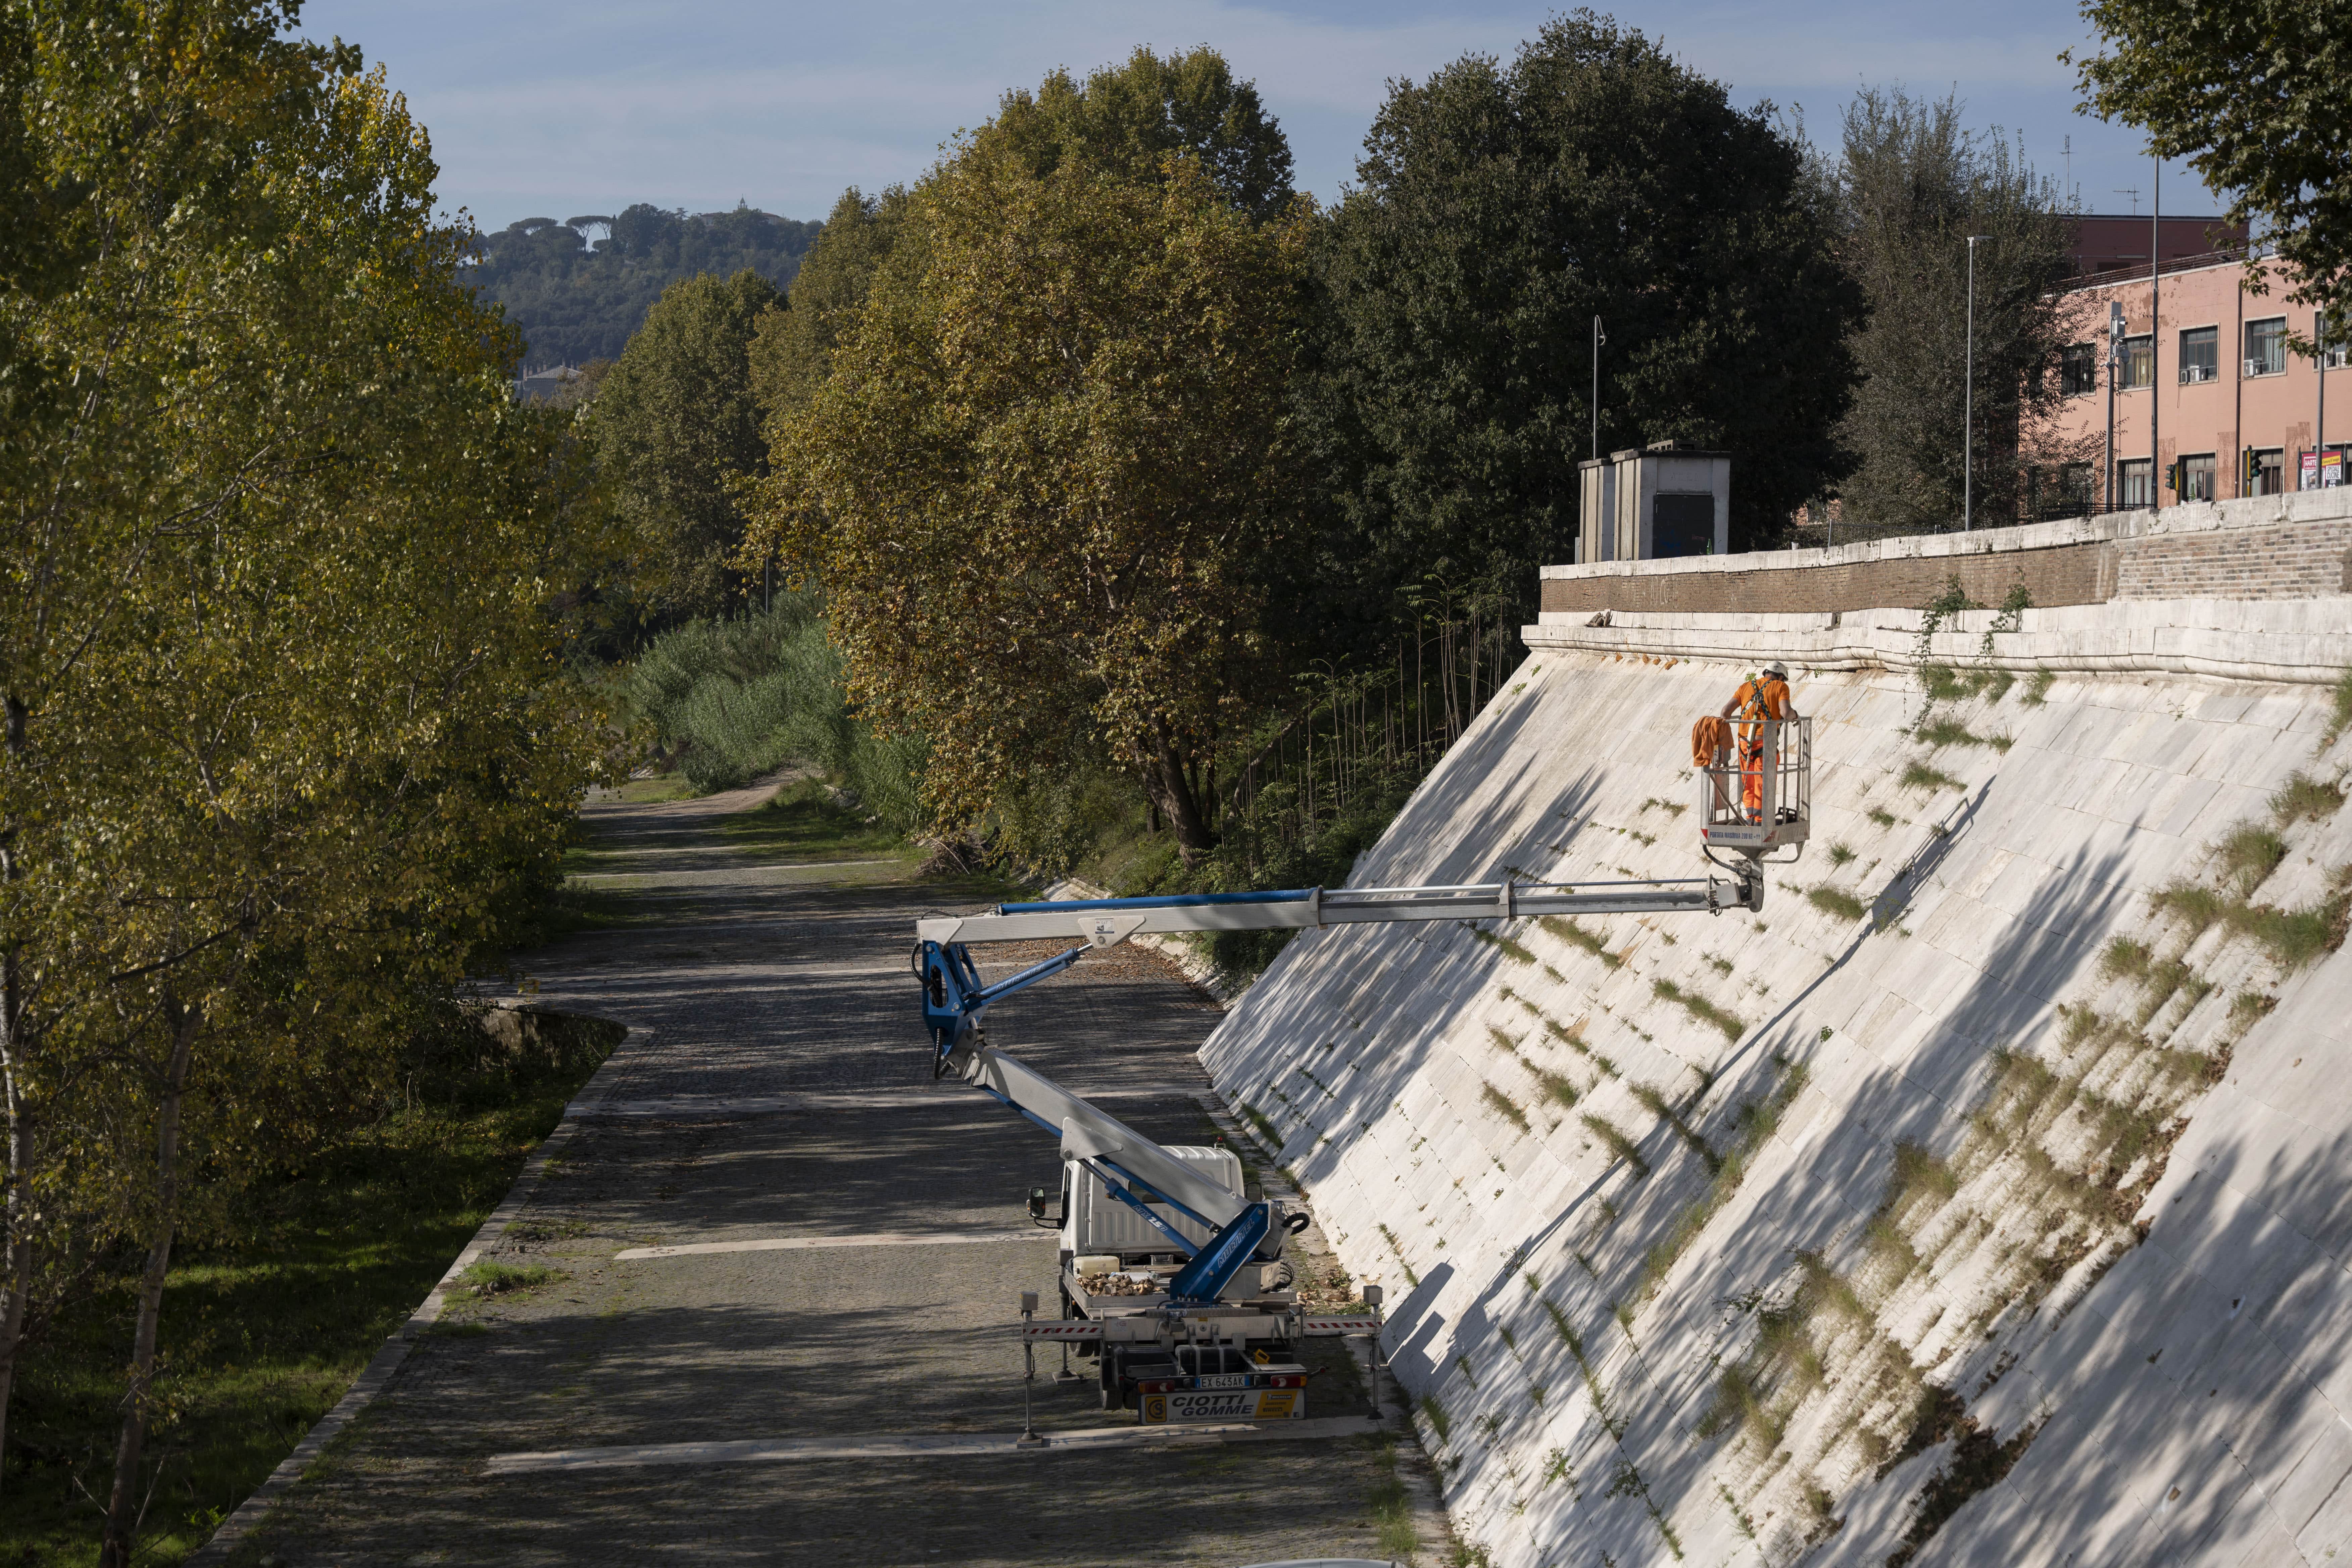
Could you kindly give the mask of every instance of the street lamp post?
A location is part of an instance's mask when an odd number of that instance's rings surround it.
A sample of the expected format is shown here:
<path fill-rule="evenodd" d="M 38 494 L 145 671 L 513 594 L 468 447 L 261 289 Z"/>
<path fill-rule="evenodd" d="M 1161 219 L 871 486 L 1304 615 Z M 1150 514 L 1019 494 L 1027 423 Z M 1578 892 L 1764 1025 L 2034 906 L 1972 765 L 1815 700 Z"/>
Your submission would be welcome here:
<path fill-rule="evenodd" d="M 2121 303 L 2111 300 L 2106 362 L 2107 380 L 2105 452 L 2104 467 L 2105 502 L 2104 510 L 2111 513 L 2116 510 L 2115 438 L 2117 378 L 2120 373 L 2126 326 L 2125 314 Z"/>
<path fill-rule="evenodd" d="M 1592 376 L 1591 419 L 1591 457 L 1596 461 L 1598 458 L 1598 384 L 1600 352 L 1607 342 L 1601 316 L 1596 313 L 1592 320 L 1592 341 L 1591 371 Z"/>
<path fill-rule="evenodd" d="M 1968 252 L 1968 295 L 1965 357 L 1963 455 L 1964 477 L 1963 532 L 1972 529 L 1973 426 L 1972 422 L 1974 263 L 1976 247 L 1984 237 L 1971 236 L 1967 237 Z"/>

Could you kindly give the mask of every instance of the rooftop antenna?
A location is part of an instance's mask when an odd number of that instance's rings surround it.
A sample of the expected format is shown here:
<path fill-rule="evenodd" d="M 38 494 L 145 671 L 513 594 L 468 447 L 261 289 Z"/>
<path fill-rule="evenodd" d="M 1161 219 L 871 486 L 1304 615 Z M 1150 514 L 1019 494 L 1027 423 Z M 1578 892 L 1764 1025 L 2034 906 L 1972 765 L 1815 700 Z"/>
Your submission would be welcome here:
<path fill-rule="evenodd" d="M 2136 186 L 2129 188 L 2114 188 L 2114 194 L 2125 195 L 2131 198 L 2132 204 L 2132 216 L 2137 215 L 2137 197 L 2140 194 Z"/>
<path fill-rule="evenodd" d="M 2073 185 L 2071 180 L 2071 133 L 2063 138 L 2063 164 L 2065 187 L 2079 210 L 2079 194 Z"/>

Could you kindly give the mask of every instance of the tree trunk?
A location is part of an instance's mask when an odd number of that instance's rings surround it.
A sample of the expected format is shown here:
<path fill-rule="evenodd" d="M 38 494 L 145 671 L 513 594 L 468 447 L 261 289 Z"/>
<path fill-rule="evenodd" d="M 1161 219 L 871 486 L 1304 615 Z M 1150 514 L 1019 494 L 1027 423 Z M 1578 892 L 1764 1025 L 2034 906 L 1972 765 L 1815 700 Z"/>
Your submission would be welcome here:
<path fill-rule="evenodd" d="M 0 1097 L 5 1097 L 7 1136 L 7 1166 L 5 1206 L 6 1244 L 5 1275 L 0 1296 L 0 1476 L 5 1476 L 6 1424 L 16 1354 L 22 1339 L 32 1274 L 33 1246 L 30 1184 L 34 1131 L 28 1109 L 24 1103 L 22 1074 L 24 1060 L 22 975 L 19 952 L 13 946 L 0 953 Z"/>
<path fill-rule="evenodd" d="M 1196 864 L 1216 844 L 1164 723 L 1154 722 L 1158 763 L 1147 779 L 1147 786 L 1160 810 L 1164 813 L 1177 839 L 1181 854 L 1187 865 Z"/>
<path fill-rule="evenodd" d="M 156 1363 L 160 1310 L 175 1232 L 180 1121 L 194 1037 L 200 1025 L 200 1013 L 166 1002 L 173 1040 L 159 1105 L 157 1158 L 157 1208 L 138 1304 L 131 1370 L 98 1568 L 131 1568 L 135 1532 L 143 1512 L 137 1482 L 147 1419 L 150 1390 Z"/>
<path fill-rule="evenodd" d="M 26 1038 L 21 949 L 12 942 L 0 952 L 0 1100 L 5 1100 L 7 1138 L 5 1281 L 0 1281 L 0 1479 L 5 1477 L 6 1428 L 16 1358 L 22 1338 L 32 1274 L 33 1245 L 30 1183 L 33 1149 L 31 1117 L 24 1100 L 24 1074 L 30 1042 Z M 12 692 L 5 700 L 5 751 L 11 763 L 20 762 L 26 750 L 26 703 Z M 17 877 L 16 826 L 12 823 L 0 832 L 0 883 L 13 882 Z"/>

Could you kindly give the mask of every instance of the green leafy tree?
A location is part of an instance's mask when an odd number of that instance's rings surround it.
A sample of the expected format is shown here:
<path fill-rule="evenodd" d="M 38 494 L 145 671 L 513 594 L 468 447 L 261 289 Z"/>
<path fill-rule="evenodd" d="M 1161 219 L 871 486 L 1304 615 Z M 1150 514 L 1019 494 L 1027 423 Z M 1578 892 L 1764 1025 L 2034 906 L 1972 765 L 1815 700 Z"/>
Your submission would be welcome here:
<path fill-rule="evenodd" d="M 524 336 L 520 363 L 531 369 L 617 358 L 666 289 L 677 281 L 706 273 L 725 277 L 748 268 L 781 289 L 788 288 L 821 226 L 740 205 L 732 211 L 694 214 L 638 203 L 612 216 L 590 215 L 557 221 L 542 216 L 526 218 L 478 237 L 478 257 L 467 276 Z"/>
<path fill-rule="evenodd" d="M 432 222 L 430 152 L 399 100 L 350 52 L 299 42 L 285 7 L 222 0 L 148 12 L 83 4 L 6 10 L 32 86 L 16 100 L 26 178 L 50 210 L 58 276 L 0 288 L 0 324 L 48 393 L 44 421 L 17 427 L 0 479 L 0 685 L 9 721 L 0 785 L 0 1007 L 10 1123 L 10 1297 L 0 1363 L 14 1362 L 37 1257 L 127 1247 L 141 1258 L 122 1410 L 99 1556 L 110 1568 L 133 1560 L 151 1424 L 171 1408 L 160 1305 L 174 1247 L 208 1212 L 199 1175 L 248 1173 L 352 1114 L 355 1089 L 381 1077 L 422 999 L 447 995 L 531 889 L 548 886 L 590 754 L 589 719 L 559 675 L 549 598 L 610 548 L 564 422 L 514 406 L 506 374 L 519 345 L 460 281 L 463 237 Z"/>
<path fill-rule="evenodd" d="M 2352 310 L 2352 105 L 2344 89 L 2352 6 L 2340 0 L 2293 6 L 2272 0 L 2214 5 L 2182 0 L 2090 0 L 2082 9 L 2105 46 L 2089 58 L 2061 58 L 2079 67 L 2080 110 L 2146 130 L 2157 155 L 2187 160 L 2210 190 L 2226 195 L 2230 225 L 2258 224 L 2289 284 L 2287 298 L 2341 315 Z"/>
<path fill-rule="evenodd" d="M 1872 313 L 1853 342 L 1865 377 L 1840 431 L 1861 465 L 1839 488 L 1847 520 L 1906 533 L 1957 529 L 1963 514 L 1964 390 L 1967 384 L 1969 235 L 1982 236 L 1975 258 L 1974 496 L 1979 521 L 2019 521 L 2033 500 L 2060 499 L 2030 481 L 2091 455 L 2060 435 L 2059 353 L 2081 332 L 2080 308 L 2057 292 L 2072 268 L 2073 220 L 2061 210 L 2054 183 L 2038 176 L 2008 142 L 1967 131 L 1956 98 L 1924 102 L 1896 90 L 1864 89 L 1847 106 L 1835 175 L 1843 234 L 1839 251 L 1863 285 Z"/>
<path fill-rule="evenodd" d="M 804 405 L 826 374 L 834 346 L 862 307 L 873 279 L 892 251 L 911 204 L 906 189 L 893 184 L 877 197 L 867 197 L 853 186 L 838 199 L 791 289 L 789 310 L 761 313 L 749 353 L 751 384 L 763 417 Z"/>
<path fill-rule="evenodd" d="M 1081 84 L 1061 69 L 1047 76 L 1034 94 L 1017 89 L 1005 95 L 997 115 L 978 138 L 992 153 L 1013 158 L 1042 177 L 1070 161 L 1139 184 L 1161 181 L 1171 154 L 1194 160 L 1215 188 L 1239 209 L 1261 220 L 1282 216 L 1291 198 L 1292 156 L 1276 121 L 1265 113 L 1253 82 L 1235 80 L 1224 58 L 1206 46 L 1162 58 L 1140 47 L 1121 65 L 1098 68 Z"/>
<path fill-rule="evenodd" d="M 743 541 L 744 515 L 737 486 L 764 473 L 765 451 L 750 371 L 750 349 L 762 314 L 778 308 L 780 297 L 767 279 L 746 269 L 726 279 L 704 275 L 672 285 L 598 387 L 588 423 L 599 458 L 615 489 L 619 507 L 637 537 L 646 621 L 663 626 L 692 616 L 722 615 L 743 599 L 730 563 Z"/>
<path fill-rule="evenodd" d="M 1335 507 L 1316 590 L 1360 622 L 1391 615 L 1400 594 L 1432 575 L 1524 613 L 1540 564 L 1570 559 L 1591 427 L 1592 317 L 1605 320 L 1600 395 L 1600 451 L 1665 438 L 1732 451 L 1732 548 L 1745 549 L 1776 537 L 1794 507 L 1847 470 L 1835 432 L 1856 375 L 1847 337 L 1861 314 L 1855 287 L 1833 259 L 1833 214 L 1797 142 L 1776 128 L 1769 105 L 1744 111 L 1649 39 L 1583 11 L 1549 22 L 1508 64 L 1467 56 L 1420 83 L 1399 81 L 1374 121 L 1353 189 L 1334 211 L 1318 268 L 1325 296 L 1316 370 L 1301 398 Z"/>
<path fill-rule="evenodd" d="M 905 232 L 813 399 L 772 426 L 774 469 L 752 540 L 824 584 L 852 696 L 880 729 L 929 736 L 926 803 L 946 823 L 980 820 L 1010 791 L 1097 742 L 1141 782 L 1191 857 L 1212 846 L 1210 767 L 1221 743 L 1260 700 L 1274 670 L 1262 584 L 1264 557 L 1292 546 L 1297 526 L 1283 437 L 1286 385 L 1296 358 L 1308 211 L 1258 223 L 1191 160 L 1171 159 L 1163 176 L 1141 183 L 1069 158 L 1043 174 L 984 129 L 917 193 Z"/>

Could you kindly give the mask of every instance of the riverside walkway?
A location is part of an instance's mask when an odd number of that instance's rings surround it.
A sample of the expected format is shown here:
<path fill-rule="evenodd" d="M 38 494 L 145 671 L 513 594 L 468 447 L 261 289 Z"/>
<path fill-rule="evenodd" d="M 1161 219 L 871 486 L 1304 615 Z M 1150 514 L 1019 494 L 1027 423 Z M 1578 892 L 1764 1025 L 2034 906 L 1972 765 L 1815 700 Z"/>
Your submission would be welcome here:
<path fill-rule="evenodd" d="M 695 801 L 587 805 L 593 838 L 574 876 L 603 921 L 526 959 L 539 1006 L 610 1016 L 633 1031 L 573 1110 L 573 1128 L 488 1256 L 499 1264 L 555 1270 L 543 1284 L 450 1307 L 377 1396 L 235 1554 L 238 1563 L 382 1563 L 1235 1564 L 1316 1556 L 1381 1557 L 1379 1518 L 1418 1522 L 1421 1563 L 1435 1562 L 1441 1538 L 1415 1447 L 1372 1435 L 1360 1378 L 1332 1341 L 1299 1437 L 1150 1439 L 1097 1403 L 1093 1379 L 1056 1384 L 1059 1358 L 1040 1354 L 1036 1424 L 1055 1444 L 1020 1451 L 1022 1353 L 1011 1329 L 1024 1289 L 1054 1303 L 1055 1245 L 1024 1214 L 1028 1190 L 1059 1183 L 1054 1143 L 973 1091 L 932 1083 L 908 966 L 913 920 L 925 910 L 975 908 L 986 889 L 919 879 L 904 854 L 861 847 L 821 805 L 761 810 L 767 790 Z M 1123 949 L 1098 955 L 992 1013 L 992 1037 L 1158 1139 L 1191 1143 L 1214 1135 L 1195 1052 L 1218 1010 L 1155 954 Z"/>

